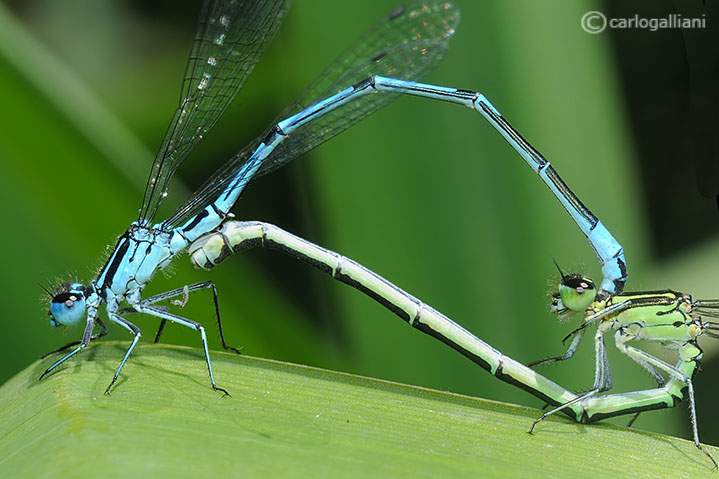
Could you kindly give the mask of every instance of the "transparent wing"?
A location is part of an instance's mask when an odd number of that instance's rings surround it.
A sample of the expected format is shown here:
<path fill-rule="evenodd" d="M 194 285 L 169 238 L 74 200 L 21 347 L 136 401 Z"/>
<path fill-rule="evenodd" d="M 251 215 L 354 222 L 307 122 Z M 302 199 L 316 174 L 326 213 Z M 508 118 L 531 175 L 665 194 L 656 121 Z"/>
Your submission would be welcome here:
<path fill-rule="evenodd" d="M 459 20 L 459 10 L 451 4 L 446 2 L 433 2 L 408 6 L 396 10 L 376 24 L 338 57 L 278 118 L 284 119 L 336 93 L 373 75 L 377 75 L 409 80 L 417 80 L 433 70 L 443 58 L 448 46 L 449 39 L 454 32 Z M 362 97 L 339 108 L 295 130 L 269 155 L 254 177 L 258 177 L 282 166 L 311 149 L 328 140 L 394 100 L 397 95 L 384 92 Z M 261 139 L 266 136 L 270 129 L 232 158 L 201 186 L 195 195 L 162 225 L 167 228 L 181 225 L 214 200 L 230 182 L 252 154 Z"/>
<path fill-rule="evenodd" d="M 169 181 L 178 166 L 213 126 L 231 102 L 279 27 L 289 7 L 290 0 L 208 0 L 203 3 L 197 28 L 185 72 L 178 109 L 173 116 L 155 158 L 146 187 L 138 222 L 143 225 L 150 225 L 166 192 Z"/>

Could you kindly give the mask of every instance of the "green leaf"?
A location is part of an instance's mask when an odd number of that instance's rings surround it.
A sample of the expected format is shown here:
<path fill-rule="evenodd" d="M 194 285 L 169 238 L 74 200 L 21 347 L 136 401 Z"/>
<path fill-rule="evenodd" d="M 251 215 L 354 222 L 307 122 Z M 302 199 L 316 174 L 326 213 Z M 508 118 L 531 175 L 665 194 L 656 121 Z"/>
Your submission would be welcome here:
<path fill-rule="evenodd" d="M 455 477 L 622 477 L 631 471 L 632 477 L 681 477 L 710 474 L 710 463 L 689 441 L 607 425 L 582 425 L 557 417 L 543 422 L 532 436 L 526 431 L 539 410 L 276 361 L 212 352 L 217 383 L 231 392 L 232 398 L 211 391 L 201 350 L 171 346 L 139 345 L 109 397 L 102 394 L 128 343 L 103 342 L 95 345 L 40 383 L 37 379 L 49 361 L 35 362 L 0 388 L 0 469 L 5 477 L 185 477 Z"/>

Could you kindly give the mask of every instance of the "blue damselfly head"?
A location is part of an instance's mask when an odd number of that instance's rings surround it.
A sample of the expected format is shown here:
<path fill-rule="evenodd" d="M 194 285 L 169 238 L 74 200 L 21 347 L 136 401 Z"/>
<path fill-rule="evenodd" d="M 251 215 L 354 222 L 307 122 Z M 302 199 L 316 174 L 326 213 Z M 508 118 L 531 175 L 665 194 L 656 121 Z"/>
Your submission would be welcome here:
<path fill-rule="evenodd" d="M 48 312 L 49 320 L 51 326 L 55 327 L 63 325 L 71 325 L 80 321 L 85 315 L 85 286 L 79 283 L 66 283 L 56 288 L 50 304 L 50 308 Z"/>

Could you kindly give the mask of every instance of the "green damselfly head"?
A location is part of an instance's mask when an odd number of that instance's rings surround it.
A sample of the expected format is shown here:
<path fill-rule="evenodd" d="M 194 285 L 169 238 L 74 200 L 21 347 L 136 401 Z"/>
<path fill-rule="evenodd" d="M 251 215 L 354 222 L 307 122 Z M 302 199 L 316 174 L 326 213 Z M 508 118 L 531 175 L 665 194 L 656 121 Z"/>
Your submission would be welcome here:
<path fill-rule="evenodd" d="M 555 260 L 555 264 L 561 276 L 561 280 L 558 287 L 558 291 L 552 294 L 552 303 L 550 307 L 551 312 L 558 314 L 560 319 L 564 319 L 570 315 L 577 312 L 584 312 L 594 301 L 597 294 L 597 290 L 594 283 L 590 278 L 577 274 L 565 274 Z"/>
<path fill-rule="evenodd" d="M 48 313 L 50 325 L 54 327 L 62 325 L 71 325 L 80 321 L 85 315 L 85 287 L 79 283 L 65 283 L 56 288 L 53 295 Z"/>

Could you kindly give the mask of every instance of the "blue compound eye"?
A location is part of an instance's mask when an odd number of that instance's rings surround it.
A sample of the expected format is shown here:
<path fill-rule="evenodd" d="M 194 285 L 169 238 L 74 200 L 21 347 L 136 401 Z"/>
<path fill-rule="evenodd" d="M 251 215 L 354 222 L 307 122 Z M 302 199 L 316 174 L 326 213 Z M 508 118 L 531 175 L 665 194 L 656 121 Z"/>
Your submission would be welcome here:
<path fill-rule="evenodd" d="M 55 295 L 51 301 L 49 314 L 51 326 L 68 325 L 75 324 L 83 318 L 85 314 L 85 302 L 84 295 L 75 291 L 70 292 L 66 292 Z"/>

